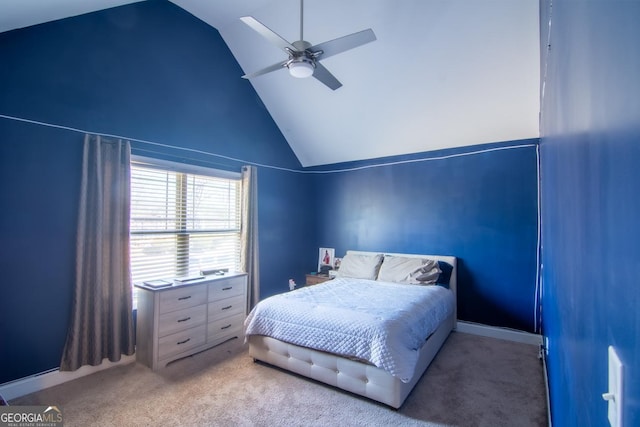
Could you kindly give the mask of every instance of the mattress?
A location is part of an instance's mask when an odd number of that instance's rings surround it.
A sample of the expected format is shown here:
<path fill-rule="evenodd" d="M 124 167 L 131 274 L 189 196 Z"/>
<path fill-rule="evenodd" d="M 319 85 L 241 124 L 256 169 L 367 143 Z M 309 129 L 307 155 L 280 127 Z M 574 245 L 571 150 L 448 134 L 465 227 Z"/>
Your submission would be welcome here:
<path fill-rule="evenodd" d="M 251 312 L 245 321 L 246 335 L 264 335 L 289 343 L 367 362 L 406 382 L 413 377 L 420 349 L 426 340 L 442 321 L 454 313 L 455 305 L 454 296 L 451 291 L 440 286 L 419 286 L 360 279 L 337 278 L 331 281 L 271 297 L 260 302 Z"/>

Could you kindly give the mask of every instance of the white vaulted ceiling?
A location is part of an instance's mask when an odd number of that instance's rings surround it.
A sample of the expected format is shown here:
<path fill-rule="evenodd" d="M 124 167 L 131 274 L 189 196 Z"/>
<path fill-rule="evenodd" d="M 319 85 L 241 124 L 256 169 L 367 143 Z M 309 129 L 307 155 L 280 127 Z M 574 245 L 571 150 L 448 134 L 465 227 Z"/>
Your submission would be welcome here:
<path fill-rule="evenodd" d="M 538 0 L 306 0 L 305 6 L 304 38 L 313 45 L 371 27 L 377 36 L 376 41 L 329 58 L 322 62 L 344 86 L 333 92 L 314 79 L 295 79 L 282 70 L 252 79 L 251 83 L 302 164 L 308 166 L 457 147 L 538 137 L 539 88 L 540 84 Z M 238 19 L 250 14 L 291 43 L 299 38 L 299 0 L 172 0 L 175 4 L 216 28 L 245 72 L 249 73 L 285 59 L 285 54 L 267 42 Z M 121 0 L 3 0 L 0 4 L 0 32 L 132 2 Z"/>

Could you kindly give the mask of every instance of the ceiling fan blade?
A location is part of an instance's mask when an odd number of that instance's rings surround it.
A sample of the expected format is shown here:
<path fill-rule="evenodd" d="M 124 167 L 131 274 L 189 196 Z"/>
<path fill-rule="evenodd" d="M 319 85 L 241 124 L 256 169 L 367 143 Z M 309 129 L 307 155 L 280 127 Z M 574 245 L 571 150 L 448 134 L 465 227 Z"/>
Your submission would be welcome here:
<path fill-rule="evenodd" d="M 368 29 L 338 38 L 312 46 L 308 50 L 315 52 L 322 50 L 323 52 L 319 58 L 323 59 L 354 48 L 376 40 L 376 37 L 372 29 Z"/>
<path fill-rule="evenodd" d="M 316 65 L 313 75 L 314 79 L 315 78 L 328 87 L 333 90 L 339 89 L 342 85 L 323 65 L 316 61 L 315 65 Z"/>
<path fill-rule="evenodd" d="M 282 61 L 250 74 L 243 75 L 242 78 L 249 79 L 271 72 L 276 71 L 280 69 L 285 68 L 285 66 L 288 61 Z"/>
<path fill-rule="evenodd" d="M 265 38 L 273 44 L 282 49 L 286 51 L 286 47 L 294 51 L 298 51 L 295 47 L 280 36 L 276 33 L 261 23 L 251 16 L 240 17 L 242 21 Z"/>

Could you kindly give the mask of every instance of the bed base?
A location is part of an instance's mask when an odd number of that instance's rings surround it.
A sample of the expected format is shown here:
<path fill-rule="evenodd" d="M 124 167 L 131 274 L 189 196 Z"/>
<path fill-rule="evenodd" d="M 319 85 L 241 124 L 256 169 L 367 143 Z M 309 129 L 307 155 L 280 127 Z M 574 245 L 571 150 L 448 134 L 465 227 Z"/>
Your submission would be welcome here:
<path fill-rule="evenodd" d="M 397 409 L 401 406 L 411 391 L 417 383 L 455 326 L 455 316 L 452 315 L 443 321 L 433 334 L 428 338 L 419 352 L 419 358 L 415 373 L 409 382 L 405 383 L 383 370 L 372 365 L 345 358 L 324 352 L 298 346 L 260 335 L 253 335 L 246 337 L 249 344 L 249 355 L 255 359 L 350 392 L 382 403 Z"/>

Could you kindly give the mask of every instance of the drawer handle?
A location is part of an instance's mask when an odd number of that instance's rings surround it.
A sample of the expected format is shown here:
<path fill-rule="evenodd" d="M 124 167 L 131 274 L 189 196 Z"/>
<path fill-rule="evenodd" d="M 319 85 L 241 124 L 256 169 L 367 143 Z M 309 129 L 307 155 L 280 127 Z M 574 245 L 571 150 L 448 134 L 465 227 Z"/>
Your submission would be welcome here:
<path fill-rule="evenodd" d="M 219 328 L 222 330 L 230 328 L 232 325 L 230 324 L 228 325 L 227 325 L 223 327 Z"/>
<path fill-rule="evenodd" d="M 183 341 L 177 342 L 177 346 L 178 345 L 184 344 L 190 341 L 190 338 L 187 338 L 187 339 Z"/>
<path fill-rule="evenodd" d="M 178 319 L 177 322 L 183 322 L 187 321 L 191 319 L 191 317 L 189 317 L 182 319 Z"/>
<path fill-rule="evenodd" d="M 179 300 L 186 300 L 191 298 L 190 294 L 189 296 L 181 297 L 177 299 Z"/>
<path fill-rule="evenodd" d="M 232 305 L 227 306 L 220 309 L 222 310 L 226 310 L 232 308 Z"/>
<path fill-rule="evenodd" d="M 232 285 L 231 287 L 226 287 L 221 289 L 224 291 L 233 289 Z"/>

